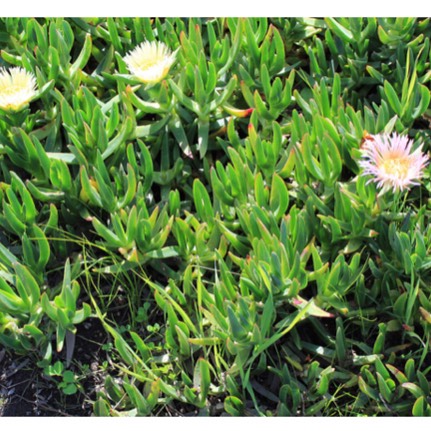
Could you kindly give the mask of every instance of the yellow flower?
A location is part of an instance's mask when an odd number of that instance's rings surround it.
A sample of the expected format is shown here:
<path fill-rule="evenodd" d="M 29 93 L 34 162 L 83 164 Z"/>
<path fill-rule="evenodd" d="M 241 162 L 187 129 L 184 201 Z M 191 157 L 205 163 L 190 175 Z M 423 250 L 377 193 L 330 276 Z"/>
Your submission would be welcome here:
<path fill-rule="evenodd" d="M 145 41 L 125 56 L 124 60 L 131 74 L 144 83 L 153 84 L 159 82 L 164 79 L 175 60 L 175 56 L 165 44 L 161 42 L 151 42 Z"/>
<path fill-rule="evenodd" d="M 26 106 L 36 94 L 36 80 L 33 74 L 20 67 L 9 68 L 11 69 L 0 68 L 0 108 L 6 111 L 20 111 Z"/>

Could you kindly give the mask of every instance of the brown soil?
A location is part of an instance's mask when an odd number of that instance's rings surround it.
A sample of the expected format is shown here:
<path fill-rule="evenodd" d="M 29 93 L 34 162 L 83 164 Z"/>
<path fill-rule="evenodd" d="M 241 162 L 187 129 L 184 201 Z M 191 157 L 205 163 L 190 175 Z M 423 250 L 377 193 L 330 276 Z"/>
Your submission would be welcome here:
<path fill-rule="evenodd" d="M 102 347 L 108 341 L 106 334 L 97 319 L 90 319 L 78 327 L 75 349 L 72 363 L 68 369 L 74 372 L 79 378 L 81 390 L 73 395 L 66 395 L 58 387 L 58 383 L 62 380 L 58 377 L 48 377 L 44 375 L 43 370 L 35 366 L 35 358 L 19 356 L 0 348 L 0 416 L 90 416 L 92 412 L 92 403 L 96 398 L 97 393 L 100 389 L 104 379 L 103 372 L 101 366 L 106 359 L 106 353 Z M 65 357 L 61 354 L 53 359 L 53 363 L 58 360 L 63 361 Z"/>

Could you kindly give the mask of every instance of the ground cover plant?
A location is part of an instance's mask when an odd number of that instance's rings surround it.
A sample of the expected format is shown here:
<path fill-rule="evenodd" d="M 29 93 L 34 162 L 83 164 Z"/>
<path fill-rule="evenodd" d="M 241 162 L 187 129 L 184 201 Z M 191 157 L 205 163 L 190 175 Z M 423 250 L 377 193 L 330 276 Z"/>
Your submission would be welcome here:
<path fill-rule="evenodd" d="M 430 20 L 412 18 L 212 18 L 93 18 L 0 18 L 0 413 L 7 414 L 126 416 L 228 415 L 237 416 L 365 416 L 430 415 L 431 255 L 430 202 Z M 27 411 L 10 409 L 18 401 Z"/>

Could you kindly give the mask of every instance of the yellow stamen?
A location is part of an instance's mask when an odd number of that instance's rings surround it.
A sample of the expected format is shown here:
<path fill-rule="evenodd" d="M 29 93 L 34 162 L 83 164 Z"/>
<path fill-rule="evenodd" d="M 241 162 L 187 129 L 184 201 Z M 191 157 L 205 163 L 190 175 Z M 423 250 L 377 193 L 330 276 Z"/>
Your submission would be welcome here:
<path fill-rule="evenodd" d="M 381 169 L 385 174 L 397 177 L 398 178 L 406 178 L 408 175 L 410 164 L 411 164 L 408 158 L 404 157 L 393 157 L 391 158 L 387 158 L 382 161 L 379 165 L 379 169 Z"/>

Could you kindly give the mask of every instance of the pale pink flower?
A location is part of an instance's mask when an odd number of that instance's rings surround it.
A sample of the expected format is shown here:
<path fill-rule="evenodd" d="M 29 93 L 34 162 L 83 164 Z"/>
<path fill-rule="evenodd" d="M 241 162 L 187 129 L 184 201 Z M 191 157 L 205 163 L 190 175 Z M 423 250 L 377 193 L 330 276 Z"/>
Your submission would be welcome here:
<path fill-rule="evenodd" d="M 407 189 L 414 185 L 418 185 L 423 175 L 423 171 L 429 161 L 429 157 L 422 152 L 422 145 L 412 152 L 413 141 L 406 137 L 395 133 L 390 136 L 386 134 L 380 135 L 368 135 L 362 147 L 362 159 L 359 163 L 363 170 L 363 175 L 372 175 L 370 181 L 377 183 L 377 186 L 385 191 L 391 189 L 395 192 Z"/>

